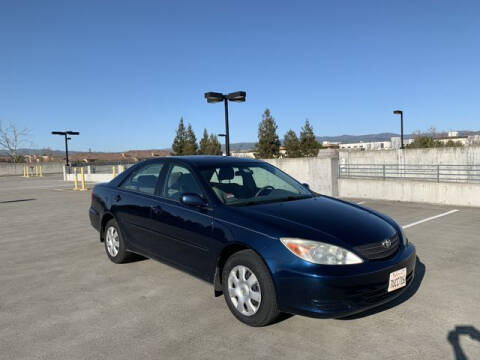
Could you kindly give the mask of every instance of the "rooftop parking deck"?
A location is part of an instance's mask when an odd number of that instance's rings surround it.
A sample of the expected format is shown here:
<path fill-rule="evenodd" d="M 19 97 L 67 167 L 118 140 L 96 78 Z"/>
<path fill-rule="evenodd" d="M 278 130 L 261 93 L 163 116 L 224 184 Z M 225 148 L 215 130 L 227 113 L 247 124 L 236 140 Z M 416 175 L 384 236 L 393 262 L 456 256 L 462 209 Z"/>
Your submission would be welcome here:
<path fill-rule="evenodd" d="M 136 359 L 323 359 L 455 359 L 462 352 L 469 359 L 480 359 L 480 208 L 468 208 L 423 204 L 349 199 L 390 215 L 405 227 L 408 237 L 417 247 L 418 260 L 415 282 L 400 298 L 380 308 L 344 320 L 320 320 L 298 316 L 284 317 L 273 325 L 263 328 L 250 328 L 237 321 L 228 310 L 223 298 L 214 298 L 211 285 L 156 261 L 142 260 L 117 266 L 109 261 L 94 229 L 90 226 L 88 216 L 90 192 L 72 192 L 70 183 L 64 183 L 58 175 L 39 178 L 0 177 L 0 349 L 2 359 Z"/>

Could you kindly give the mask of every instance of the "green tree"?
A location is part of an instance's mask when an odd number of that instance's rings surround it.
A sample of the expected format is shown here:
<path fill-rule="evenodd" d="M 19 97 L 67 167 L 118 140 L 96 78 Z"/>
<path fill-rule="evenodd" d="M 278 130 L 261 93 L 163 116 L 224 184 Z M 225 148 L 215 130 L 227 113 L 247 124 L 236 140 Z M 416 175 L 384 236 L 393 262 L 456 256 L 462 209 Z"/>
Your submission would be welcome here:
<path fill-rule="evenodd" d="M 450 139 L 451 140 L 449 140 L 443 145 L 446 147 L 461 147 L 464 145 L 459 141 L 454 141 Z"/>
<path fill-rule="evenodd" d="M 258 132 L 258 142 L 255 146 L 255 158 L 274 158 L 279 156 L 280 144 L 279 138 L 277 132 L 278 127 L 274 119 L 270 114 L 270 110 L 267 108 L 262 116 L 262 120 L 259 125 Z"/>
<path fill-rule="evenodd" d="M 209 154 L 209 149 L 210 139 L 206 128 L 205 127 L 203 134 L 203 135 L 199 143 L 199 149 L 198 153 L 202 155 L 206 155 Z"/>
<path fill-rule="evenodd" d="M 293 130 L 290 130 L 285 134 L 284 139 L 284 143 L 283 143 L 286 153 L 286 157 L 291 158 L 295 158 L 302 157 L 302 153 L 300 145 L 300 142 L 296 134 Z"/>
<path fill-rule="evenodd" d="M 180 120 L 174 140 L 172 146 L 172 155 L 184 155 L 184 150 L 187 137 L 187 133 L 184 124 L 183 117 L 181 117 Z"/>
<path fill-rule="evenodd" d="M 198 150 L 197 140 L 194 132 L 191 126 L 191 124 L 188 124 L 186 134 L 185 147 L 184 145 L 183 155 L 196 155 Z"/>
<path fill-rule="evenodd" d="M 414 139 L 412 143 L 405 146 L 408 148 L 434 148 L 448 146 L 455 146 L 455 144 L 451 144 L 454 142 L 449 142 L 445 144 L 437 139 L 438 137 L 435 127 L 431 127 L 425 134 L 419 131 L 415 132 Z"/>
<path fill-rule="evenodd" d="M 306 119 L 305 124 L 301 129 L 300 136 L 300 145 L 301 151 L 303 156 L 308 157 L 316 157 L 321 146 L 319 142 L 316 140 L 315 135 L 313 131 L 313 127 L 309 123 L 308 119 Z"/>
<path fill-rule="evenodd" d="M 208 154 L 213 155 L 222 155 L 222 151 L 220 142 L 219 141 L 217 136 L 213 134 L 210 134 L 209 139 Z"/>
<path fill-rule="evenodd" d="M 216 135 L 212 134 L 209 135 L 206 129 L 204 129 L 204 132 L 201 140 L 200 141 L 200 146 L 198 152 L 199 154 L 206 155 L 222 155 L 221 145 Z"/>

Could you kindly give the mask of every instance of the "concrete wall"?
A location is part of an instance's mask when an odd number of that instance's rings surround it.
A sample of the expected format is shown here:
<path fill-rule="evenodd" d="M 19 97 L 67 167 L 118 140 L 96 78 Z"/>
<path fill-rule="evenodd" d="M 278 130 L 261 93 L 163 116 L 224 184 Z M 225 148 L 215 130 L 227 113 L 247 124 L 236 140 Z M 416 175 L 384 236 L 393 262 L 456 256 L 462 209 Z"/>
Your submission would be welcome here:
<path fill-rule="evenodd" d="M 112 174 L 90 174 L 86 173 L 84 174 L 85 180 L 85 182 L 92 182 L 96 183 L 103 182 L 108 182 L 112 180 L 113 178 Z M 74 174 L 65 174 L 64 176 L 64 180 L 67 181 L 74 181 Z M 77 175 L 77 181 L 79 182 L 81 181 L 81 177 L 80 173 L 78 174 Z"/>
<path fill-rule="evenodd" d="M 338 176 L 338 156 L 336 152 L 326 152 L 315 158 L 295 158 L 291 159 L 287 158 L 277 159 L 272 159 L 264 160 L 279 168 L 299 181 L 303 183 L 308 183 L 311 189 L 319 193 L 331 196 L 338 196 L 338 184 L 337 180 Z"/>
<path fill-rule="evenodd" d="M 10 163 L 0 163 L 0 176 L 11 176 L 18 175 L 23 176 L 24 166 L 43 166 L 43 174 L 52 174 L 56 173 L 61 174 L 63 171 L 63 163 L 20 163 L 16 164 Z"/>
<path fill-rule="evenodd" d="M 308 183 L 312 190 L 330 196 L 338 196 L 338 185 L 337 180 L 338 174 L 338 154 L 335 152 L 327 151 L 322 153 L 319 157 L 314 158 L 278 159 L 271 159 L 265 160 L 303 183 Z M 85 173 L 85 182 L 109 182 L 112 178 L 112 174 L 89 174 L 87 170 Z M 69 181 L 74 181 L 74 174 L 64 174 L 64 180 Z M 78 181 L 80 181 L 80 174 L 78 174 Z"/>
<path fill-rule="evenodd" d="M 461 165 L 469 165 L 480 164 L 480 146 L 466 146 L 468 147 L 446 148 L 415 149 L 370 151 L 339 151 L 339 160 L 341 164 L 392 164 L 423 165 L 427 164 L 442 165 L 450 165 L 454 164 Z"/>
<path fill-rule="evenodd" d="M 425 181 L 398 180 L 346 179 L 338 179 L 338 152 L 329 150 L 321 152 L 317 158 L 275 159 L 265 160 L 300 181 L 309 184 L 312 190 L 325 195 L 333 196 L 416 202 L 421 202 L 462 206 L 480 206 L 480 184 L 452 183 L 440 183 Z M 398 162 L 406 164 L 480 164 L 480 147 L 465 148 L 394 150 L 350 152 L 340 152 L 340 158 L 347 159 L 350 163 L 393 164 Z M 85 173 L 85 180 L 89 182 L 105 182 L 111 180 L 112 174 L 91 174 Z M 66 180 L 73 181 L 73 175 L 66 175 Z"/>
<path fill-rule="evenodd" d="M 398 180 L 366 179 L 342 179 L 338 179 L 339 196 L 344 197 L 364 198 L 442 204 L 465 206 L 480 206 L 480 184 L 455 183 L 451 182 L 445 183 L 439 183 L 427 181 L 418 181 L 402 179 Z M 373 164 L 377 165 L 388 164 L 411 165 L 480 165 L 480 146 L 468 146 L 468 147 L 421 149 L 389 150 L 377 151 L 339 151 L 339 160 L 340 164 Z"/>
<path fill-rule="evenodd" d="M 339 196 L 346 197 L 373 199 L 415 202 L 421 202 L 439 204 L 465 206 L 480 206 L 480 184 L 452 183 L 441 183 L 422 181 L 398 180 L 347 179 L 341 179 L 338 180 L 339 188 Z"/>

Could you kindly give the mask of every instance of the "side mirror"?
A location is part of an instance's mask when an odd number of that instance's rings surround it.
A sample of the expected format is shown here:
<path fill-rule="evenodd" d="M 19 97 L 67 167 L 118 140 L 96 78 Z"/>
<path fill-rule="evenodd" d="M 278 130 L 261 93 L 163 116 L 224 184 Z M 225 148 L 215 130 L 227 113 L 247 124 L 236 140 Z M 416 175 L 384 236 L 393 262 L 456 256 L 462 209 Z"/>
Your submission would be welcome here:
<path fill-rule="evenodd" d="M 195 207 L 199 207 L 203 205 L 204 201 L 201 196 L 195 193 L 183 193 L 180 198 L 180 202 L 185 205 Z"/>
<path fill-rule="evenodd" d="M 302 184 L 302 185 L 309 190 L 310 190 L 310 188 L 309 184 L 305 183 Z"/>

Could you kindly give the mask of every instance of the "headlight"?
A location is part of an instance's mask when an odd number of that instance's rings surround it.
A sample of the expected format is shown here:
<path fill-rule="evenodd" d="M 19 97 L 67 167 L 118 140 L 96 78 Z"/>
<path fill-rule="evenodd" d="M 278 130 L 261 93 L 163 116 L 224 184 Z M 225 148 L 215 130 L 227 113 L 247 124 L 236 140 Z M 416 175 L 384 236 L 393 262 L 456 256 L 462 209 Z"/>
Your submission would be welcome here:
<path fill-rule="evenodd" d="M 400 229 L 400 234 L 402 238 L 403 245 L 406 246 L 407 246 L 408 242 L 408 239 L 404 231 L 402 226 L 398 225 L 398 226 Z"/>
<path fill-rule="evenodd" d="M 340 247 L 321 242 L 292 238 L 280 238 L 281 242 L 295 255 L 305 260 L 316 264 L 329 265 L 341 265 L 358 264 L 363 262 L 362 259 L 353 253 Z"/>

